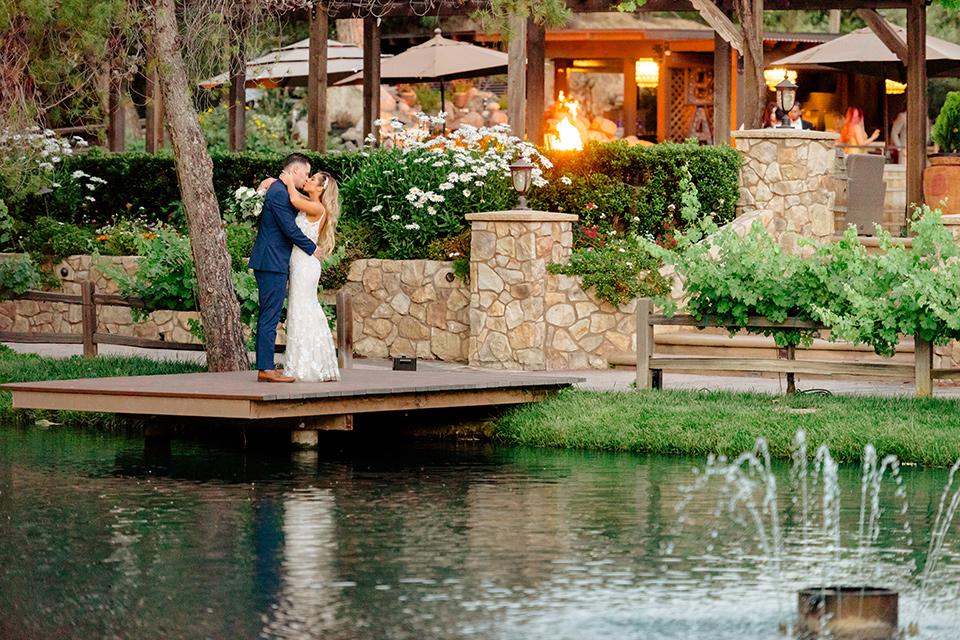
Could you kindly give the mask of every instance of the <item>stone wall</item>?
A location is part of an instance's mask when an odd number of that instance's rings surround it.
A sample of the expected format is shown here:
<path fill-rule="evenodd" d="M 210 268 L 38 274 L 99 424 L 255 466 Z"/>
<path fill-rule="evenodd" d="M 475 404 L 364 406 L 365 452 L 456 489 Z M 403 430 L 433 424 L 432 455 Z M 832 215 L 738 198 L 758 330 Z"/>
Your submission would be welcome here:
<path fill-rule="evenodd" d="M 585 368 L 606 368 L 606 355 L 632 350 L 635 342 L 635 302 L 617 309 L 583 290 L 577 278 L 547 273 L 547 265 L 566 262 L 572 254 L 572 223 L 578 219 L 574 215 L 525 210 L 470 214 L 465 217 L 472 222 L 469 361 L 472 365 L 500 369 L 559 370 Z"/>
<path fill-rule="evenodd" d="M 189 331 L 189 319 L 200 319 L 196 312 L 155 311 L 145 321 L 135 322 L 128 307 L 97 306 L 98 331 L 117 335 L 193 343 L 199 342 Z M 18 300 L 0 302 L 0 330 L 35 333 L 63 333 L 82 334 L 81 309 L 79 305 Z M 80 295 L 81 289 L 80 282 L 88 280 L 94 282 L 95 292 L 103 294 L 116 294 L 118 290 L 115 282 L 96 269 L 90 256 L 76 255 L 66 259 L 53 269 L 53 273 L 61 279 L 63 293 Z M 135 273 L 137 266 L 137 257 L 104 257 L 100 260 L 108 261 L 129 274 Z"/>
<path fill-rule="evenodd" d="M 452 263 L 426 260 L 397 261 L 373 259 L 364 259 L 353 262 L 343 291 L 351 297 L 353 312 L 354 351 L 357 355 L 373 357 L 414 356 L 418 358 L 465 362 L 468 358 L 469 316 L 470 293 L 466 285 L 454 277 Z"/>
<path fill-rule="evenodd" d="M 744 155 L 744 165 L 740 175 L 740 201 L 738 205 L 738 215 L 754 210 L 765 209 L 773 211 L 774 219 L 769 228 L 777 241 L 788 250 L 796 249 L 796 236 L 816 239 L 826 243 L 834 233 L 834 179 L 835 149 L 838 133 L 788 129 L 758 129 L 732 132 L 737 148 Z"/>

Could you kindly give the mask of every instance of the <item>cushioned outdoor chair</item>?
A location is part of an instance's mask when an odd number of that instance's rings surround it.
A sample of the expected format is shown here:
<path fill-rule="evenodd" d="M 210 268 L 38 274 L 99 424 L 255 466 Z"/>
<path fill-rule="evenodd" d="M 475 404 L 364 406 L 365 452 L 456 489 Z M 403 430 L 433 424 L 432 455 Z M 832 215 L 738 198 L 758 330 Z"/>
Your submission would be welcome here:
<path fill-rule="evenodd" d="M 845 157 L 848 180 L 848 201 L 845 221 L 848 226 L 852 224 L 856 226 L 858 235 L 872 236 L 877 233 L 876 226 L 883 223 L 886 184 L 883 179 L 885 160 L 884 155 L 860 154 L 850 154 Z"/>

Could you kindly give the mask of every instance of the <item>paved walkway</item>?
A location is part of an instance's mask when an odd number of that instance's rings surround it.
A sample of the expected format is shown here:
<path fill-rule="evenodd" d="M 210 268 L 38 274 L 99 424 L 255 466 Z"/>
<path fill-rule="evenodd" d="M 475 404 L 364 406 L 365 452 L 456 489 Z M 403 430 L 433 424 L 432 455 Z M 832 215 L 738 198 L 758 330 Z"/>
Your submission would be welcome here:
<path fill-rule="evenodd" d="M 776 394 L 784 393 L 786 386 L 785 378 L 753 376 L 732 376 L 664 374 L 664 389 L 691 389 L 741 391 L 751 391 Z M 797 376 L 797 387 L 799 391 L 826 390 L 833 394 L 912 397 L 916 392 L 912 381 L 875 380 L 865 377 L 853 380 L 813 379 Z M 609 369 L 604 370 L 537 372 L 538 375 L 575 376 L 586 379 L 577 388 L 593 390 L 630 390 L 636 371 L 627 369 Z M 204 362 L 203 352 L 171 351 L 108 345 L 100 345 L 100 353 L 104 355 L 140 355 L 160 359 L 169 359 Z M 35 353 L 49 357 L 66 357 L 82 354 L 82 345 L 24 344 L 7 344 L 10 348 L 22 353 Z M 934 397 L 960 398 L 960 381 L 934 381 Z M 425 370 L 477 370 L 466 365 L 433 361 L 418 361 L 418 367 Z M 358 358 L 353 361 L 356 368 L 385 368 L 391 366 L 391 362 L 385 359 Z M 278 354 L 278 362 L 282 362 L 282 354 Z M 512 372 L 499 372 L 510 376 Z"/>

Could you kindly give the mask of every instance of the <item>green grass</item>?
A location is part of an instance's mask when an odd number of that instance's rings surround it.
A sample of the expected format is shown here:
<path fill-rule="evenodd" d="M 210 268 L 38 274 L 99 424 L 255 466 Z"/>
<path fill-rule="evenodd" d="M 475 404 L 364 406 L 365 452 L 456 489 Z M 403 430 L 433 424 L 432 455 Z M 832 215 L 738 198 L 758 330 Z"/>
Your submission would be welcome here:
<path fill-rule="evenodd" d="M 126 376 L 154 375 L 198 372 L 207 370 L 205 365 L 170 360 L 160 361 L 142 357 L 112 356 L 101 356 L 89 359 L 78 356 L 63 359 L 43 357 L 33 354 L 20 354 L 5 346 L 0 346 L 0 383 L 24 382 Z M 12 393 L 0 390 L 0 421 L 17 424 L 30 424 L 42 419 L 52 422 L 113 427 L 129 425 L 131 421 L 108 414 L 66 411 L 56 412 L 12 409 Z"/>
<path fill-rule="evenodd" d="M 931 466 L 947 467 L 960 457 L 960 402 L 954 400 L 835 396 L 774 396 L 759 394 L 684 391 L 598 392 L 568 390 L 542 403 L 521 406 L 503 415 L 496 424 L 496 436 L 506 442 L 535 446 L 668 454 L 706 455 L 712 453 L 734 455 L 753 448 L 757 438 L 766 438 L 772 456 L 789 460 L 797 430 L 805 430 L 810 455 L 825 442 L 836 460 L 861 461 L 865 444 L 873 444 L 881 455 L 894 454 L 903 462 Z"/>

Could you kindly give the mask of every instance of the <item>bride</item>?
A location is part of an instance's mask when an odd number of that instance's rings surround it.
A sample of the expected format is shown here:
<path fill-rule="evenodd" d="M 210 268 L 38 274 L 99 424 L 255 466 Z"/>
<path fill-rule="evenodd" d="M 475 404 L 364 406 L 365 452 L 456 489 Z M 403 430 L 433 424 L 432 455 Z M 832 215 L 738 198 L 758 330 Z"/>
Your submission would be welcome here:
<path fill-rule="evenodd" d="M 334 343 L 330 328 L 317 296 L 321 265 L 318 260 L 295 246 L 290 257 L 285 374 L 293 377 L 299 382 L 335 381 L 340 379 Z M 288 190 L 292 205 L 300 211 L 295 222 L 306 236 L 315 242 L 327 257 L 334 250 L 335 232 L 340 213 L 338 185 L 335 179 L 327 172 L 319 172 L 307 179 L 303 187 L 306 198 L 297 190 L 290 175 L 283 171 L 279 177 Z M 259 185 L 261 189 L 269 187 L 276 179 L 269 178 Z"/>

